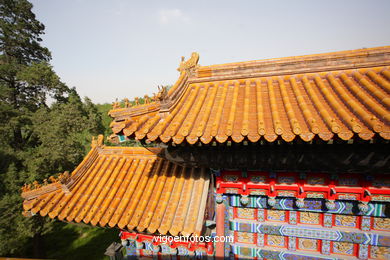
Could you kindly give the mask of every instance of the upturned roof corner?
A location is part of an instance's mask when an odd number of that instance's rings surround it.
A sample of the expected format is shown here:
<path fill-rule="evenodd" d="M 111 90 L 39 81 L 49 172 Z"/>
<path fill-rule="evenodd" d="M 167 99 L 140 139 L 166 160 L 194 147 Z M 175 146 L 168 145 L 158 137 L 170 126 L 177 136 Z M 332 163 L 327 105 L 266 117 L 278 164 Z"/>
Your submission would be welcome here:
<path fill-rule="evenodd" d="M 188 60 L 185 60 L 185 59 L 184 55 L 181 59 L 181 62 L 179 67 L 177 70 L 182 73 L 183 72 L 185 72 L 189 74 L 189 75 L 193 75 L 195 69 L 199 67 L 198 63 L 199 59 L 199 55 L 197 52 L 193 52 Z"/>
<path fill-rule="evenodd" d="M 91 148 L 95 148 L 99 147 L 100 148 L 104 148 L 104 135 L 101 134 L 99 135 L 97 137 L 93 136 L 92 135 Z"/>
<path fill-rule="evenodd" d="M 152 98 L 145 94 L 143 98 L 137 97 L 136 96 L 132 102 L 128 98 L 124 98 L 120 103 L 117 98 L 116 101 L 112 103 L 112 108 L 107 114 L 115 119 L 115 121 L 121 121 L 122 116 L 139 116 L 148 113 L 160 111 L 164 115 L 167 111 L 175 102 L 183 91 L 183 89 L 188 79 L 196 77 L 196 71 L 199 67 L 198 63 L 199 59 L 199 55 L 197 52 L 193 52 L 190 58 L 187 61 L 183 56 L 177 70 L 180 72 L 179 78 L 173 86 L 168 89 L 167 86 L 157 86 L 159 92 L 155 93 L 154 92 Z"/>
<path fill-rule="evenodd" d="M 376 136 L 386 140 L 390 140 L 389 110 L 390 46 L 381 47 L 319 54 L 205 66 L 198 66 L 199 55 L 195 51 L 188 60 L 182 60 L 178 69 L 180 73 L 179 79 L 162 100 L 129 108 L 118 108 L 111 110 L 110 114 L 114 119 L 111 125 L 114 134 L 149 142 L 179 143 L 186 142 L 190 144 L 215 142 L 224 143 L 230 141 L 238 143 L 246 141 L 255 142 L 264 139 L 269 142 L 282 139 L 287 142 L 291 142 L 298 137 L 307 143 L 316 138 L 326 141 L 335 138 L 347 141 L 355 138 L 369 141 Z"/>

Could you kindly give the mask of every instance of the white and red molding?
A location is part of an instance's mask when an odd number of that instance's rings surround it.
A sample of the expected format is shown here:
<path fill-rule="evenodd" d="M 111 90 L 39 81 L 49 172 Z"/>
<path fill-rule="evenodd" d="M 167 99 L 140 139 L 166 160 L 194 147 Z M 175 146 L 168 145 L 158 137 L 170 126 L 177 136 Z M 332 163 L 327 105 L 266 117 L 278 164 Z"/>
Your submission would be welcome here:
<path fill-rule="evenodd" d="M 242 196 L 265 196 L 269 198 L 284 197 L 292 197 L 298 199 L 299 204 L 301 200 L 314 198 L 321 199 L 325 199 L 331 202 L 338 200 L 349 200 L 358 201 L 365 205 L 369 202 L 390 202 L 390 176 L 383 175 L 345 174 L 307 173 L 287 172 L 280 172 L 276 173 L 272 172 L 250 171 L 229 171 L 223 170 L 216 178 L 216 194 L 238 194 Z"/>

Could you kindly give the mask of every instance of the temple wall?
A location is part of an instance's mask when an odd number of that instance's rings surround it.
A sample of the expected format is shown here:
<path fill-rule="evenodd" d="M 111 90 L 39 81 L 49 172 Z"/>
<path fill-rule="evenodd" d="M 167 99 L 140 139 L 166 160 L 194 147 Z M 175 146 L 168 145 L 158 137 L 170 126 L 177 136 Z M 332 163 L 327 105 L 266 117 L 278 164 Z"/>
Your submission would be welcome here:
<path fill-rule="evenodd" d="M 372 201 L 365 197 L 354 196 L 353 192 L 361 186 L 353 178 L 349 179 L 350 188 L 345 190 L 341 197 L 333 193 L 335 200 L 329 200 L 325 191 L 322 198 L 307 198 L 308 193 L 303 195 L 291 188 L 287 188 L 281 193 L 274 191 L 277 196 L 270 196 L 271 190 L 267 190 L 265 186 L 256 192 L 252 188 L 249 192 L 250 183 L 247 174 L 235 171 L 222 171 L 217 178 L 217 208 L 219 203 L 225 205 L 224 234 L 234 237 L 234 243 L 225 243 L 225 257 L 253 259 L 382 259 L 390 259 L 390 206 L 387 199 Z M 382 198 L 388 191 L 385 175 L 382 180 L 383 190 Z M 291 185 L 302 181 L 299 177 Z M 355 175 L 359 179 L 362 175 Z M 361 200 L 367 200 L 364 204 Z M 251 179 L 256 175 L 252 174 Z M 268 181 L 264 181 L 264 186 Z M 262 178 L 259 174 L 258 179 Z M 279 177 L 283 176 L 282 172 Z M 273 179 L 277 179 L 275 175 Z"/>

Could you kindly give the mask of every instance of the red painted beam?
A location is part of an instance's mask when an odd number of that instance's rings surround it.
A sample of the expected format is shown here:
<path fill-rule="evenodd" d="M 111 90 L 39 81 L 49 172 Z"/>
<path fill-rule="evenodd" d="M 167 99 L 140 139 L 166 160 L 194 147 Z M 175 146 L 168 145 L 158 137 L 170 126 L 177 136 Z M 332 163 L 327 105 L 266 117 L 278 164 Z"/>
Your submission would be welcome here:
<path fill-rule="evenodd" d="M 333 200 L 345 197 L 345 195 L 355 197 L 356 200 L 367 202 L 371 201 L 371 195 L 382 195 L 390 197 L 390 187 L 384 185 L 380 187 L 373 186 L 373 182 L 365 180 L 365 175 L 343 174 L 339 175 L 344 179 L 356 179 L 356 185 L 345 185 L 339 180 L 332 180 L 328 174 L 320 173 L 307 173 L 306 178 L 301 179 L 299 173 L 294 173 L 290 172 L 284 173 L 277 173 L 271 177 L 270 173 L 251 171 L 247 172 L 247 177 L 243 177 L 242 172 L 236 171 L 222 171 L 220 176 L 217 177 L 217 193 L 221 194 L 228 193 L 236 193 L 242 195 L 250 195 L 253 190 L 263 192 L 263 195 L 272 197 L 279 196 L 285 196 L 286 192 L 291 196 L 299 198 L 307 198 L 309 193 L 321 193 L 325 199 Z M 291 177 L 295 180 L 292 184 L 284 183 L 279 183 L 279 178 Z M 309 178 L 322 178 L 323 183 L 314 184 L 309 182 Z M 387 177 L 378 175 L 376 178 L 383 179 L 383 183 L 388 183 Z M 260 181 L 258 182 L 252 182 L 254 176 Z"/>

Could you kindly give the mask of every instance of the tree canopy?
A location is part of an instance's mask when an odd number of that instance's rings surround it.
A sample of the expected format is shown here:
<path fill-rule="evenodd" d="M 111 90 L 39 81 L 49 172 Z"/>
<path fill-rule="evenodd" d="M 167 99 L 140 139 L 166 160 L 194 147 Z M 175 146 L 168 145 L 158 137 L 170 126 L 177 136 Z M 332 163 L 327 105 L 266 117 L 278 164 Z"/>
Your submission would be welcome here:
<path fill-rule="evenodd" d="M 0 54 L 9 62 L 12 60 L 20 64 L 30 64 L 34 62 L 50 61 L 51 55 L 48 49 L 40 45 L 41 39 L 41 35 L 44 34 L 44 25 L 36 19 L 35 15 L 32 11 L 32 4 L 25 0 L 0 0 Z"/>
<path fill-rule="evenodd" d="M 33 245 L 34 257 L 45 257 L 42 251 L 43 235 L 52 228 L 51 220 L 37 216 L 30 218 L 22 216 L 22 199 L 20 195 L 20 187 L 24 184 L 36 180 L 41 181 L 56 173 L 73 170 L 86 153 L 90 142 L 91 135 L 96 135 L 104 131 L 101 121 L 101 115 L 95 105 L 87 97 L 83 102 L 74 88 L 70 88 L 63 83 L 50 64 L 51 55 L 48 49 L 41 45 L 45 26 L 37 20 L 32 10 L 32 4 L 26 0 L 0 0 L 0 153 L 0 242 L 0 255 L 17 256 L 26 256 L 26 250 L 31 250 L 28 245 Z"/>

